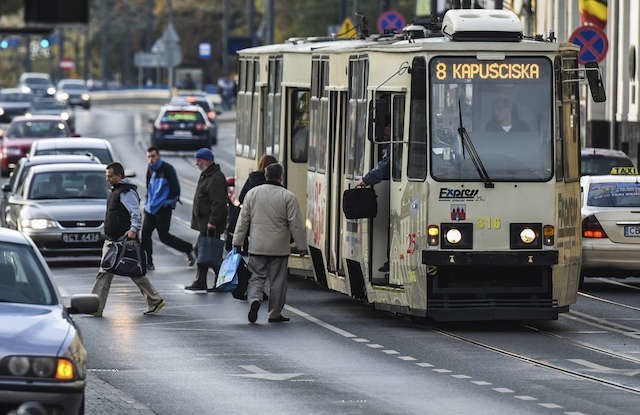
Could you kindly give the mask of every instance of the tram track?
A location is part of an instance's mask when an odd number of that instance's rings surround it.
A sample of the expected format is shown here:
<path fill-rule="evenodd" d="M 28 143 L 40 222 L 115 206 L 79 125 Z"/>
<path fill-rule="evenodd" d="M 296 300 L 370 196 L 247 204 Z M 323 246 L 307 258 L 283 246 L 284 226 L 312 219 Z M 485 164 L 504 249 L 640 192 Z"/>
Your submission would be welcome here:
<path fill-rule="evenodd" d="M 598 384 L 622 391 L 640 395 L 640 388 L 629 386 L 610 380 L 587 374 L 544 361 L 506 350 L 447 330 L 437 328 L 433 328 L 434 331 L 467 344 L 524 362 L 540 367 L 546 368 L 576 378 L 589 381 Z M 622 358 L 640 363 L 640 360 L 601 349 L 595 348 L 590 350 L 592 350 L 612 356 Z"/>

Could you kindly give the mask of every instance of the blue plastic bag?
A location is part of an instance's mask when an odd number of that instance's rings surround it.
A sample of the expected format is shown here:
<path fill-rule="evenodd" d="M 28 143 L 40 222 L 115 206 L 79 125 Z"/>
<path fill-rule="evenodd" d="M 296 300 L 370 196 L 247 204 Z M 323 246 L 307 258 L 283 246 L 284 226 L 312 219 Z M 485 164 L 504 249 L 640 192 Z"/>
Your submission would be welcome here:
<path fill-rule="evenodd" d="M 238 284 L 237 270 L 242 260 L 241 254 L 237 253 L 235 247 L 228 253 L 221 265 L 216 284 L 217 291 L 231 291 L 235 290 Z"/>

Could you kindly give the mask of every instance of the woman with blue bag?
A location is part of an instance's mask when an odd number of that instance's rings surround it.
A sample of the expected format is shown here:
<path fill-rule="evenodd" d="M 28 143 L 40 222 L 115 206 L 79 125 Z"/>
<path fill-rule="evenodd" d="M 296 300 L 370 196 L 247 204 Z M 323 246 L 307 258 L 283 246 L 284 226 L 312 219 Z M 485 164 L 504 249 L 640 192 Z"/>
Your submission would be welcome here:
<path fill-rule="evenodd" d="M 214 163 L 214 154 L 209 148 L 201 148 L 195 154 L 195 164 L 201 172 L 194 195 L 191 228 L 199 231 L 198 244 L 197 269 L 196 280 L 184 288 L 188 290 L 207 290 L 207 283 L 206 279 L 208 270 L 210 266 L 218 276 L 219 274 L 224 246 L 224 242 L 219 237 L 225 229 L 227 217 L 227 182 L 218 164 Z M 215 284 L 211 290 L 215 291 Z"/>

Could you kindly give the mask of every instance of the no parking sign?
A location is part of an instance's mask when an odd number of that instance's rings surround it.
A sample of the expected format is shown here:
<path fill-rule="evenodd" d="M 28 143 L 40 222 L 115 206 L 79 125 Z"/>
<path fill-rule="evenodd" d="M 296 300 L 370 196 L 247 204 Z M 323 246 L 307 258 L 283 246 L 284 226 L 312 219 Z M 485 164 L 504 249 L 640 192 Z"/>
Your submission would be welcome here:
<path fill-rule="evenodd" d="M 400 13 L 396 11 L 391 10 L 385 12 L 380 15 L 378 21 L 377 26 L 379 33 L 384 33 L 392 30 L 401 31 L 405 26 L 405 19 Z"/>
<path fill-rule="evenodd" d="M 587 62 L 600 62 L 605 58 L 608 48 L 608 40 L 605 33 L 600 29 L 594 26 L 587 25 L 580 27 L 574 31 L 569 39 L 570 42 L 579 46 L 580 47 L 580 51 L 578 55 L 579 63 L 583 64 Z"/>

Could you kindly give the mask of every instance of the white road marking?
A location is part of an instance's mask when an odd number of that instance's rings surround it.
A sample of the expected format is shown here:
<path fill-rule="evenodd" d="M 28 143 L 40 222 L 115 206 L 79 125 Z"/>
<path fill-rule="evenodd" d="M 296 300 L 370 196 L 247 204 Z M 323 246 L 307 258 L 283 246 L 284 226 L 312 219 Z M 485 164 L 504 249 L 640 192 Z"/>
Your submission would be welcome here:
<path fill-rule="evenodd" d="M 538 405 L 539 405 L 546 408 L 551 409 L 558 409 L 562 408 L 562 406 L 552 403 L 538 403 Z"/>
<path fill-rule="evenodd" d="M 344 337 L 349 338 L 355 338 L 359 336 L 357 336 L 349 332 L 332 325 L 314 317 L 303 311 L 291 306 L 285 305 L 285 309 L 296 314 L 305 319 L 329 330 Z"/>
<path fill-rule="evenodd" d="M 239 367 L 253 373 L 249 374 L 235 374 L 232 376 L 261 379 L 267 380 L 278 381 L 288 380 L 303 375 L 300 373 L 275 373 L 269 372 L 254 365 L 240 365 Z"/>
<path fill-rule="evenodd" d="M 472 381 L 470 382 L 480 386 L 487 386 L 492 385 L 492 383 L 484 381 Z"/>
<path fill-rule="evenodd" d="M 430 368 L 428 367 L 433 367 L 433 365 L 429 363 L 423 362 L 419 363 L 417 363 L 415 364 L 421 367 Z"/>
<path fill-rule="evenodd" d="M 451 373 L 452 371 L 447 369 L 441 368 L 437 368 L 435 369 L 431 369 L 435 372 L 440 373 Z"/>
<path fill-rule="evenodd" d="M 472 377 L 467 375 L 461 374 L 455 374 L 451 376 L 457 379 L 471 379 Z"/>
<path fill-rule="evenodd" d="M 568 411 L 563 413 L 565 414 L 563 415 L 586 415 L 585 413 L 574 411 Z"/>
<path fill-rule="evenodd" d="M 495 391 L 501 393 L 514 393 L 514 391 L 510 389 L 506 388 L 491 388 Z"/>
<path fill-rule="evenodd" d="M 390 350 L 390 349 L 388 350 L 382 350 L 382 352 L 386 354 L 393 355 L 399 354 L 399 352 L 395 350 Z"/>
<path fill-rule="evenodd" d="M 352 340 L 359 343 L 366 343 L 370 341 L 370 340 L 363 338 L 353 338 Z"/>
<path fill-rule="evenodd" d="M 614 332 L 633 338 L 639 338 L 640 334 L 636 328 L 612 322 L 608 320 L 600 318 L 576 311 L 570 311 L 567 316 L 562 315 L 565 318 L 570 318 L 588 325 L 606 330 L 610 332 Z"/>
<path fill-rule="evenodd" d="M 398 359 L 405 361 L 413 361 L 417 360 L 416 358 L 409 356 L 398 356 Z"/>
<path fill-rule="evenodd" d="M 533 401 L 538 399 L 527 395 L 515 395 L 514 397 L 517 399 L 525 401 Z"/>
<path fill-rule="evenodd" d="M 622 375 L 632 377 L 640 374 L 640 369 L 618 369 L 612 368 L 595 363 L 587 360 L 581 359 L 566 359 L 572 362 L 588 368 L 584 370 L 589 371 L 589 372 Z"/>
<path fill-rule="evenodd" d="M 594 278 L 597 280 L 614 285 L 617 285 L 636 290 L 640 290 L 640 287 L 624 283 L 616 281 L 603 278 Z"/>
<path fill-rule="evenodd" d="M 383 348 L 385 347 L 379 344 L 377 344 L 373 343 L 375 344 L 367 344 L 365 345 L 371 348 L 378 349 Z"/>

